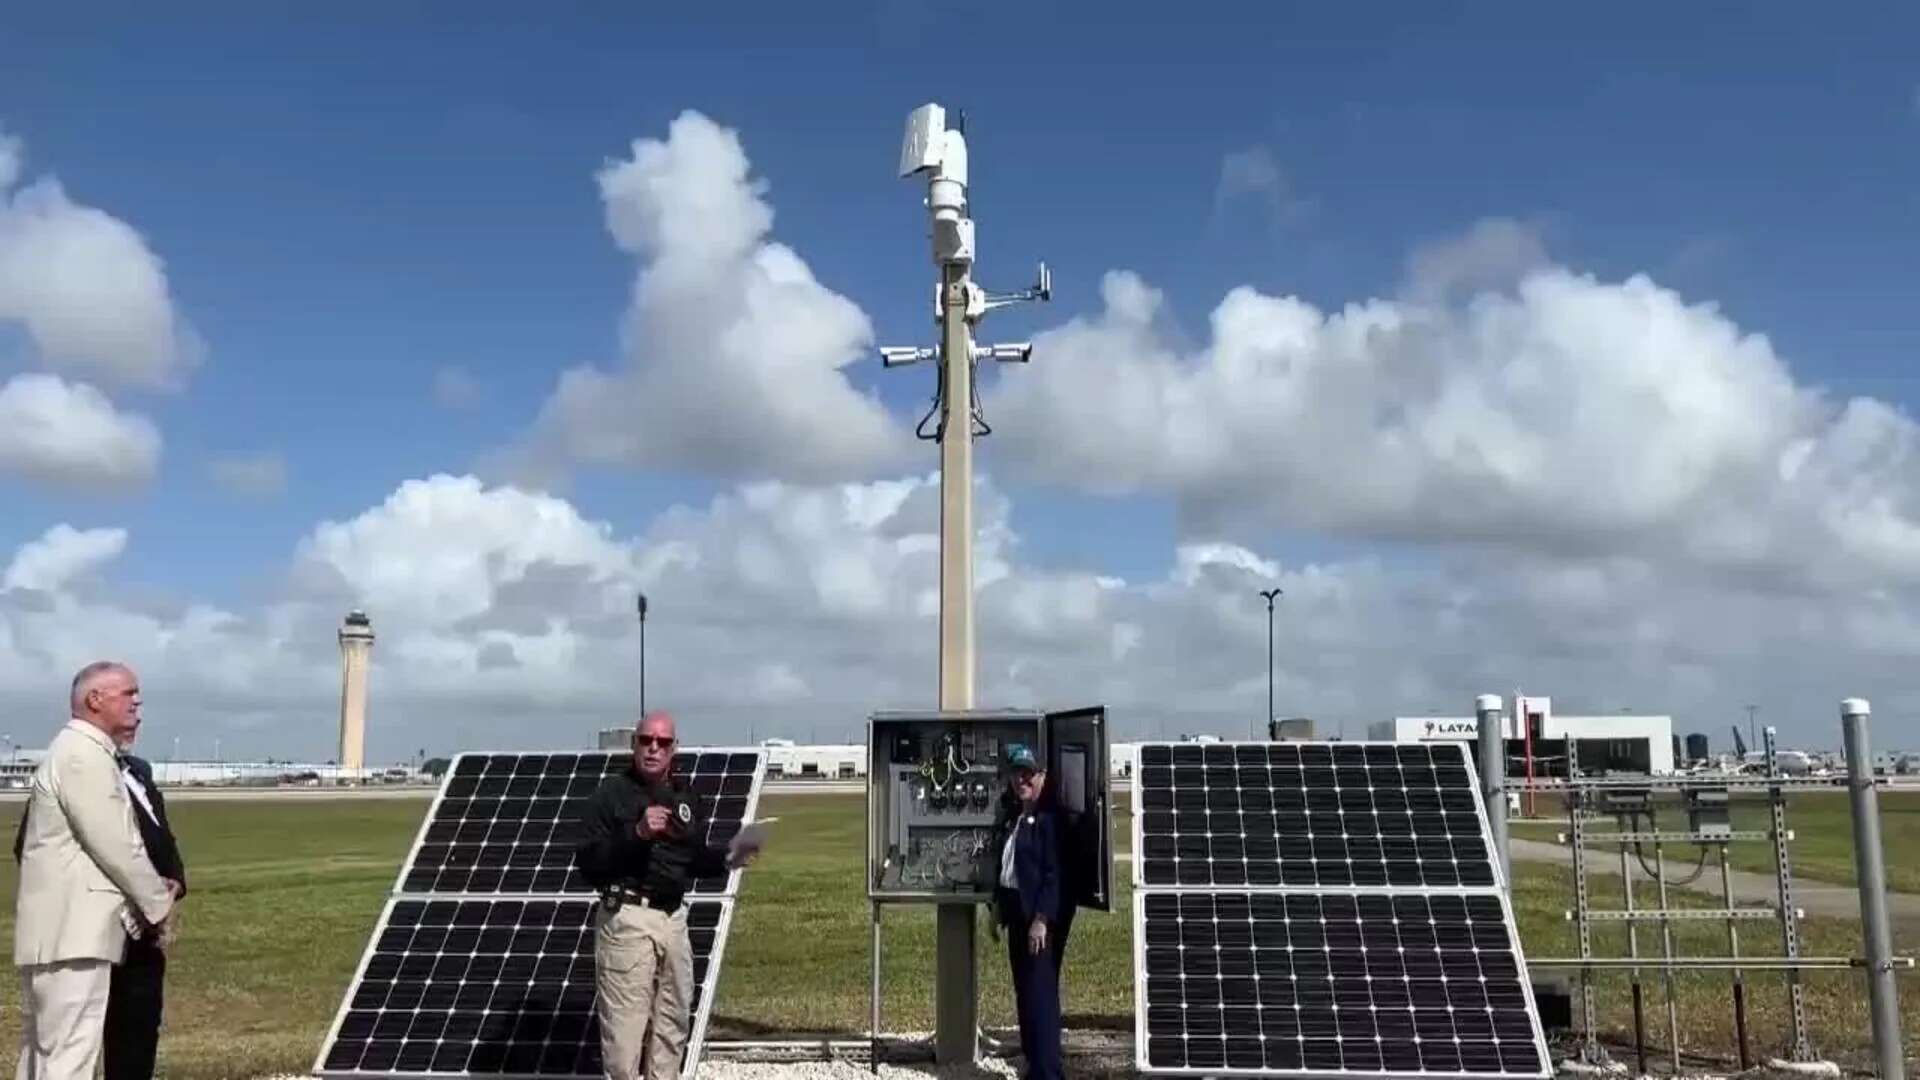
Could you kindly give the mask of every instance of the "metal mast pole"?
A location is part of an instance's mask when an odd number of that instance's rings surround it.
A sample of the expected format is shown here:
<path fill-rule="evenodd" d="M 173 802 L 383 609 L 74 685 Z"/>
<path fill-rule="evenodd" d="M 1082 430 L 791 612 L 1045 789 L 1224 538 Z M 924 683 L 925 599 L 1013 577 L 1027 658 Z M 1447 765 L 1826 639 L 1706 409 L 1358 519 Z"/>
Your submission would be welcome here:
<path fill-rule="evenodd" d="M 971 408 L 973 375 L 972 336 L 966 317 L 969 266 L 964 263 L 950 263 L 943 268 L 941 365 L 945 392 L 943 437 L 941 443 L 941 531 L 939 635 L 939 705 L 942 710 L 971 709 L 974 702 L 974 665 L 972 481 L 973 435 Z"/>
<path fill-rule="evenodd" d="M 1846 752 L 1863 942 L 1867 964 L 1872 1038 L 1879 1080 L 1904 1080 L 1904 1052 L 1901 1042 L 1898 990 L 1892 966 L 1893 952 L 1873 759 L 1868 727 L 1869 704 L 1865 699 L 1851 698 L 1841 704 L 1844 748 Z"/>
<path fill-rule="evenodd" d="M 1476 697 L 1477 742 L 1482 798 L 1500 867 L 1503 888 L 1512 896 L 1511 860 L 1505 775 L 1506 767 L 1505 732 L 1503 722 L 1503 704 L 1499 695 L 1486 694 Z"/>
<path fill-rule="evenodd" d="M 1050 299 L 1050 280 L 1043 263 L 1036 286 L 1016 294 L 989 295 L 971 282 L 975 234 L 967 197 L 969 174 L 964 122 L 950 128 L 943 107 L 928 103 L 909 114 L 900 165 L 902 178 L 926 174 L 934 262 L 941 270 L 936 304 L 941 343 L 937 349 L 884 347 L 880 350 L 887 367 L 938 358 L 940 375 L 934 413 L 938 420 L 934 433 L 917 432 L 941 442 L 941 520 L 938 701 L 943 712 L 974 708 L 974 664 L 972 476 L 975 362 L 981 358 L 1025 363 L 1032 351 L 1026 343 L 975 348 L 973 324 L 990 309 L 1021 301 Z M 978 1057 L 976 917 L 973 903 L 936 904 L 935 1055 L 940 1064 L 974 1064 Z"/>
<path fill-rule="evenodd" d="M 942 710 L 969 710 L 974 704 L 974 635 L 972 573 L 972 369 L 971 334 L 965 318 L 968 265 L 951 263 L 943 267 L 941 367 L 946 390 L 941 460 L 941 531 L 939 637 L 939 705 Z M 977 983 L 977 924 L 972 904 L 941 904 L 937 905 L 935 994 L 936 1060 L 942 1063 L 974 1063 L 978 1054 Z"/>

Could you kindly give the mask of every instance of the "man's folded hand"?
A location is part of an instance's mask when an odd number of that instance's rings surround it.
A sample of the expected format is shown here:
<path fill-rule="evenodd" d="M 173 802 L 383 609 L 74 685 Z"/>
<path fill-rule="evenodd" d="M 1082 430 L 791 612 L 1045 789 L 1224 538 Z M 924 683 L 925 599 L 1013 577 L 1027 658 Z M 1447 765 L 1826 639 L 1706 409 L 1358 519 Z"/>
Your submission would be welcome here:
<path fill-rule="evenodd" d="M 155 943 L 162 951 L 169 951 L 177 939 L 179 927 L 179 908 L 176 904 L 154 929 L 155 935 Z"/>

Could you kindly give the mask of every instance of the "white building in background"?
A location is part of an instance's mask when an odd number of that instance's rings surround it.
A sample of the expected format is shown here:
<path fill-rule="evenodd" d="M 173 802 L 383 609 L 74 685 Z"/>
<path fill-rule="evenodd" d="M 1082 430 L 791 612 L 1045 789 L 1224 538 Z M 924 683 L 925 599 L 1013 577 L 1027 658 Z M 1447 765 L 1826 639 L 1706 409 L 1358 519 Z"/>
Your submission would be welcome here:
<path fill-rule="evenodd" d="M 759 743 L 767 756 L 766 779 L 862 779 L 867 774 L 867 747 L 863 744 L 836 744 L 802 745 L 789 739 L 771 738 Z"/>
<path fill-rule="evenodd" d="M 1672 716 L 1625 713 L 1606 715 L 1555 714 L 1547 697 L 1520 697 L 1523 709 L 1509 708 L 1504 718 L 1505 736 L 1510 740 L 1525 740 L 1530 728 L 1538 774 L 1548 772 L 1558 764 L 1559 745 L 1563 740 L 1570 744 L 1584 772 L 1592 773 L 1607 771 L 1667 774 L 1675 771 Z M 1377 723 L 1369 728 L 1369 737 L 1378 740 L 1475 742 L 1478 737 L 1478 720 L 1471 716 L 1407 716 Z M 1516 760 L 1515 771 L 1523 771 L 1522 752 L 1509 748 L 1509 757 Z"/>
<path fill-rule="evenodd" d="M 323 763 L 263 762 L 150 761 L 157 784 L 171 786 L 334 786 L 347 783 L 366 785 L 389 783 L 398 784 L 431 779 L 410 766 L 348 768 L 340 765 Z"/>
<path fill-rule="evenodd" d="M 344 783 L 370 785 L 430 782 L 431 778 L 409 766 L 375 767 L 355 769 L 324 763 L 270 762 L 149 761 L 157 784 L 173 787 L 216 786 L 334 786 Z M 0 758 L 0 791 L 25 789 L 30 785 L 33 773 L 44 756 L 44 750 L 22 750 Z"/>
<path fill-rule="evenodd" d="M 867 776 L 867 747 L 863 744 L 829 744 L 819 745 L 799 744 L 790 739 L 770 738 L 759 743 L 768 756 L 767 779 L 858 779 Z M 1109 745 L 1109 774 L 1117 779 L 1131 777 L 1138 761 L 1138 744 L 1114 743 Z"/>
<path fill-rule="evenodd" d="M 44 756 L 44 750 L 30 750 L 13 747 L 0 762 L 0 791 L 23 789 L 29 786 L 32 775 Z"/>

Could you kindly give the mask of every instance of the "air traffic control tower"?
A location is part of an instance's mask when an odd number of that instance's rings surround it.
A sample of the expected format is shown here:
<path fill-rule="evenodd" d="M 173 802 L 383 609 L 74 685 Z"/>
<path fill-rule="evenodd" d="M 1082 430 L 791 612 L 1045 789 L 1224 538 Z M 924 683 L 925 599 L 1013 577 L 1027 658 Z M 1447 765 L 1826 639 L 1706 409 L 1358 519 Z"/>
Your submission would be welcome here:
<path fill-rule="evenodd" d="M 347 614 L 338 633 L 342 659 L 342 687 L 340 717 L 340 740 L 338 762 L 342 770 L 363 770 L 368 679 L 371 649 L 375 638 L 367 613 L 356 609 Z"/>

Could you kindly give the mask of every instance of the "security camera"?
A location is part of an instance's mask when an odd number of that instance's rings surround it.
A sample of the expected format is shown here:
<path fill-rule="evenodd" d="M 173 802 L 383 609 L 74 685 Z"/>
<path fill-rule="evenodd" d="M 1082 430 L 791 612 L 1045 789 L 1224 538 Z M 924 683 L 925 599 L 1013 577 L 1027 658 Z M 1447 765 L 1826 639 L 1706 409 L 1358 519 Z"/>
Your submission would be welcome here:
<path fill-rule="evenodd" d="M 893 347 L 880 347 L 884 367 L 904 366 L 935 358 L 936 352 L 932 347 L 916 347 L 895 346 Z"/>
<path fill-rule="evenodd" d="M 1002 362 L 1028 363 L 1031 359 L 1032 349 L 1031 343 L 1016 343 L 976 347 L 975 359 L 989 359 Z"/>

